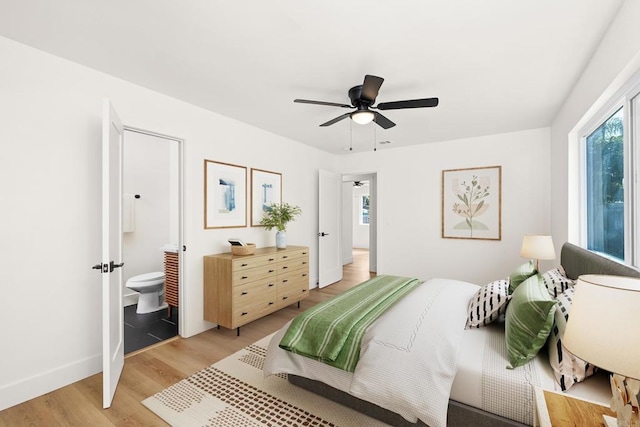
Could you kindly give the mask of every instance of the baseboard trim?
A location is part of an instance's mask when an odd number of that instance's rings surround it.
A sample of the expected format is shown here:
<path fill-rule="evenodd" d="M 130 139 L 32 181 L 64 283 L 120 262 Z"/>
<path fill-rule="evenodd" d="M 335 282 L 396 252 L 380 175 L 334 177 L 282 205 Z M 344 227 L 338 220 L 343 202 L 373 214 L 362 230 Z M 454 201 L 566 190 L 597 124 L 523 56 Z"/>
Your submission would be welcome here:
<path fill-rule="evenodd" d="M 0 411 L 4 410 L 63 387 L 86 378 L 102 371 L 102 353 L 70 364 L 35 375 L 23 380 L 6 385 L 0 386 Z"/>

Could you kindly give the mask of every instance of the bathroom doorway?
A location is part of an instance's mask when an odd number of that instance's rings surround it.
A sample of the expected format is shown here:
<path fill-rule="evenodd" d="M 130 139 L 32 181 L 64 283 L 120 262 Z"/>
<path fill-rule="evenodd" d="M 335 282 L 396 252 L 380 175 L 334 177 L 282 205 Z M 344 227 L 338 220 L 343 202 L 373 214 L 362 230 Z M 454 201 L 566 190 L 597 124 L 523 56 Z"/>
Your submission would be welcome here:
<path fill-rule="evenodd" d="M 367 264 L 369 273 L 376 273 L 377 267 L 377 172 L 371 173 L 349 174 L 342 174 L 342 181 L 343 185 L 342 192 L 342 242 L 343 266 L 354 263 L 357 256 L 359 265 Z"/>
<path fill-rule="evenodd" d="M 138 129 L 125 127 L 123 142 L 123 256 L 124 264 L 123 275 L 125 355 L 179 335 L 180 319 L 180 282 L 182 258 L 182 160 L 183 140 Z M 140 296 L 148 290 L 138 283 L 159 283 L 152 299 L 146 294 L 143 301 Z"/>

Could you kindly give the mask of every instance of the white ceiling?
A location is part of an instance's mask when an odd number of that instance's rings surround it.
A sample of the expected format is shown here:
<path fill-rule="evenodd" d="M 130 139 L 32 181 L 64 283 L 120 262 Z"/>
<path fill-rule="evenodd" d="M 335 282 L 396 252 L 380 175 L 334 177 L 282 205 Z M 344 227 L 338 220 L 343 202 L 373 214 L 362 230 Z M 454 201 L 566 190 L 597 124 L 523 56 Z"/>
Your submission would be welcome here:
<path fill-rule="evenodd" d="M 349 0 L 302 1 L 298 0 L 109 0 L 0 0 L 0 35 L 286 137 L 334 153 L 344 153 L 352 137 L 354 152 L 371 150 L 373 139 L 392 142 L 381 149 L 548 126 L 599 42 L 623 0 L 405 0 L 401 1 Z M 440 97 L 438 108 L 383 111 L 398 126 L 385 130 L 372 124 L 363 126 L 344 120 L 330 127 L 317 126 L 350 110 L 340 108 L 292 103 L 293 99 L 301 98 L 350 104 L 347 94 L 348 88 L 362 83 L 365 73 L 385 78 L 376 102 L 433 97 Z"/>

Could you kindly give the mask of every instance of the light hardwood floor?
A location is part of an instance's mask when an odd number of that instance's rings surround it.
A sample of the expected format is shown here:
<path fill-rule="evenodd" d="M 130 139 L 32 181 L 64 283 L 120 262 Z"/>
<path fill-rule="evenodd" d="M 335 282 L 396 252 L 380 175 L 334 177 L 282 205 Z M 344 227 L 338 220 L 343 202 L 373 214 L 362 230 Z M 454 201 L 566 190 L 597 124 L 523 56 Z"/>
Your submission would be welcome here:
<path fill-rule="evenodd" d="M 161 426 L 168 425 L 141 404 L 142 400 L 237 351 L 280 328 L 284 324 L 302 311 L 343 291 L 373 276 L 368 270 L 368 251 L 355 249 L 354 262 L 344 267 L 342 281 L 321 289 L 311 289 L 308 298 L 302 301 L 300 309 L 293 305 L 242 327 L 240 337 L 236 336 L 236 330 L 212 329 L 187 339 L 178 338 L 126 356 L 123 373 L 111 408 L 102 410 L 102 374 L 97 374 L 88 378 L 0 412 L 0 426 Z"/>

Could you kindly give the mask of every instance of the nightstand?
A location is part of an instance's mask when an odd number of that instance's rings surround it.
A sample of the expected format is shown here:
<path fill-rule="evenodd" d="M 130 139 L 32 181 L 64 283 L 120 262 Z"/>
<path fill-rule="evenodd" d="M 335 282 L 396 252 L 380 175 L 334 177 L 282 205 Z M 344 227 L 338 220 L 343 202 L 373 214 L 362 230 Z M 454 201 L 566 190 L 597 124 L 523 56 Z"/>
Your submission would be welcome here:
<path fill-rule="evenodd" d="M 599 427 L 606 426 L 602 416 L 604 414 L 611 416 L 615 418 L 615 414 L 610 408 L 591 402 L 567 395 L 563 393 L 545 390 L 535 386 L 535 401 L 534 426 L 547 427 L 570 427 L 579 426 L 583 427 L 595 426 Z"/>

